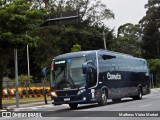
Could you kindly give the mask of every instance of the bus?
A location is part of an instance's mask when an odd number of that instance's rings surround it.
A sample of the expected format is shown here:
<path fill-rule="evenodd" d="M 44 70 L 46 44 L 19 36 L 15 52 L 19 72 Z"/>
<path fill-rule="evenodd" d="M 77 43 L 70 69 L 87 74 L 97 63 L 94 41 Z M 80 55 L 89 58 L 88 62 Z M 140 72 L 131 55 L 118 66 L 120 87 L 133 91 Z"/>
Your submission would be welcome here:
<path fill-rule="evenodd" d="M 55 57 L 52 62 L 51 67 L 50 78 L 51 96 L 52 104 L 57 105 L 67 104 L 73 109 L 77 108 L 78 104 L 94 103 L 98 103 L 100 105 L 106 105 L 108 99 L 112 99 L 113 102 L 117 102 L 121 101 L 121 98 L 130 97 L 134 99 L 134 100 L 138 100 L 142 99 L 142 96 L 150 93 L 149 80 L 149 71 L 146 60 L 139 58 L 134 57 L 130 55 L 125 54 L 106 50 L 89 50 L 91 51 L 86 51 L 74 52 L 60 55 Z"/>

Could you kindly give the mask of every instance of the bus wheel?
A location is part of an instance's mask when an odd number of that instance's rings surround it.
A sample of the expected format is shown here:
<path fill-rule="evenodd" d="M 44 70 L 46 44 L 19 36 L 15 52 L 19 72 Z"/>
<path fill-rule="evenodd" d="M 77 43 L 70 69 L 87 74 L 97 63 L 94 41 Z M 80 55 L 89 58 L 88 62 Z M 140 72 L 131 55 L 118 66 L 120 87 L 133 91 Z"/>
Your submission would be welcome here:
<path fill-rule="evenodd" d="M 70 103 L 69 105 L 71 109 L 76 109 L 78 105 L 79 104 L 74 103 Z"/>
<path fill-rule="evenodd" d="M 97 103 L 102 106 L 107 104 L 107 97 L 106 90 L 103 90 L 102 93 L 101 100 Z"/>
<path fill-rule="evenodd" d="M 143 96 L 142 89 L 140 88 L 138 88 L 138 95 L 133 97 L 133 100 L 138 100 L 142 99 L 142 94 Z"/>
<path fill-rule="evenodd" d="M 113 99 L 111 100 L 115 103 L 117 103 L 121 101 L 121 98 L 115 98 L 117 99 Z"/>

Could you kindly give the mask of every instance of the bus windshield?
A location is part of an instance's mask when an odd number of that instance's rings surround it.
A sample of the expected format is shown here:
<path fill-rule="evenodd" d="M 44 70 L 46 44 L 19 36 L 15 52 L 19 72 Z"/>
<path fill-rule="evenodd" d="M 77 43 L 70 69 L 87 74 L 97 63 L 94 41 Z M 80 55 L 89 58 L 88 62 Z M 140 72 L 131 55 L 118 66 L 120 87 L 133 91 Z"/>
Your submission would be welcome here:
<path fill-rule="evenodd" d="M 54 70 L 51 72 L 53 77 L 52 78 L 52 82 L 51 82 L 55 88 L 55 89 L 59 90 L 68 89 L 75 89 L 80 87 L 85 86 L 86 82 L 86 77 L 84 73 L 83 75 L 82 69 L 82 65 L 85 61 L 85 57 L 78 57 L 80 58 L 66 59 L 68 60 L 55 61 L 54 64 Z"/>

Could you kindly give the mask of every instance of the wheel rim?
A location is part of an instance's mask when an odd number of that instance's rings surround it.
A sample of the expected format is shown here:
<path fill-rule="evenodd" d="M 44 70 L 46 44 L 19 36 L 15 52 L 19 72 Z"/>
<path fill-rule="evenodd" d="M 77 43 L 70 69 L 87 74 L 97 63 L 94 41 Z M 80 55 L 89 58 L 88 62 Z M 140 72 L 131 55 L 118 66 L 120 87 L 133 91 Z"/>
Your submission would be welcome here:
<path fill-rule="evenodd" d="M 139 97 L 142 98 L 142 93 L 140 89 Z"/>
<path fill-rule="evenodd" d="M 103 91 L 102 98 L 103 103 L 106 103 L 107 99 L 105 92 L 106 91 Z"/>

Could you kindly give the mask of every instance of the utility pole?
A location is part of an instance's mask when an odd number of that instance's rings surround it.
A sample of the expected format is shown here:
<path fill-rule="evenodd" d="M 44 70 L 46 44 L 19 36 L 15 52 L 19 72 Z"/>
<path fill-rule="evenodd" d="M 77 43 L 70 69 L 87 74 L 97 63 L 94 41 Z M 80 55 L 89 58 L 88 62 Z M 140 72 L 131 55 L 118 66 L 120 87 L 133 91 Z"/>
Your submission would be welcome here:
<path fill-rule="evenodd" d="M 44 100 L 45 104 L 48 104 L 46 96 L 45 85 L 44 87 L 45 79 L 44 77 L 43 79 L 43 90 Z"/>
<path fill-rule="evenodd" d="M 158 34 L 157 43 L 157 57 L 159 57 L 160 51 L 160 43 L 159 38 L 160 40 L 159 36 L 160 30 L 160 19 L 155 19 L 157 23 L 156 27 L 158 30 L 157 29 Z"/>
<path fill-rule="evenodd" d="M 160 48 L 160 44 L 159 46 L 160 41 L 159 40 L 160 38 L 158 38 L 157 41 L 157 54 L 159 58 Z M 158 34 L 160 34 L 160 29 L 159 27 L 158 30 L 159 33 Z M 158 35 L 158 36 L 159 36 L 160 35 Z"/>
<path fill-rule="evenodd" d="M 106 46 L 106 41 L 105 36 L 105 32 L 103 30 L 103 34 L 104 46 L 105 51 L 107 49 Z"/>
<path fill-rule="evenodd" d="M 27 57 L 28 69 L 28 79 L 30 77 L 30 73 L 29 60 L 29 49 L 27 44 Z"/>
<path fill-rule="evenodd" d="M 18 65 L 17 52 L 17 48 L 15 48 L 14 51 L 15 65 L 15 79 L 16 93 L 16 108 L 19 108 L 19 98 L 18 85 Z"/>

